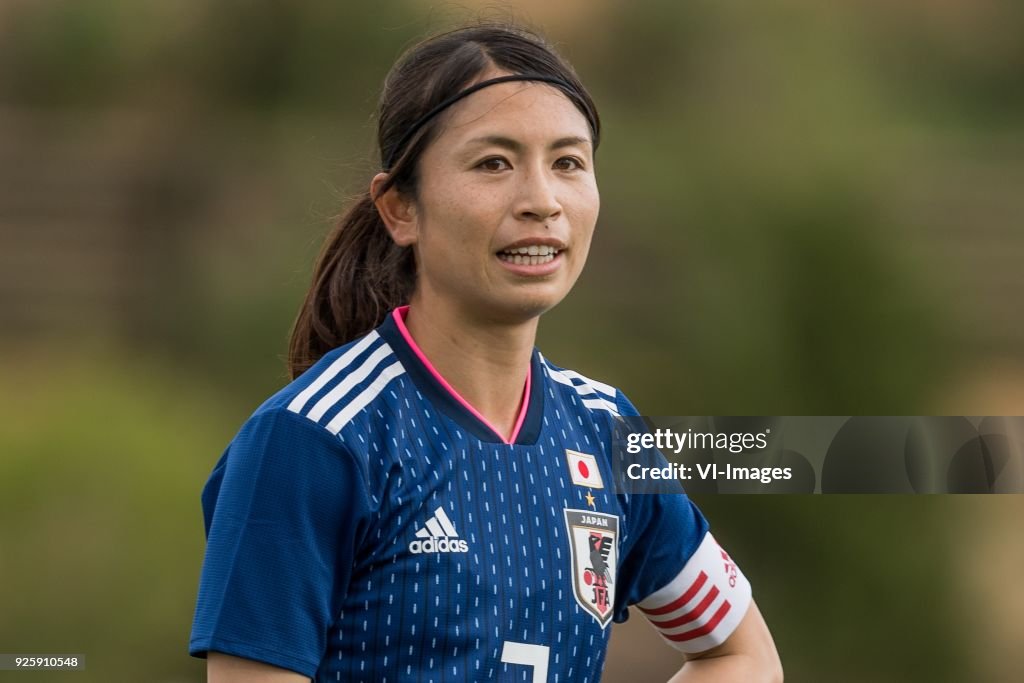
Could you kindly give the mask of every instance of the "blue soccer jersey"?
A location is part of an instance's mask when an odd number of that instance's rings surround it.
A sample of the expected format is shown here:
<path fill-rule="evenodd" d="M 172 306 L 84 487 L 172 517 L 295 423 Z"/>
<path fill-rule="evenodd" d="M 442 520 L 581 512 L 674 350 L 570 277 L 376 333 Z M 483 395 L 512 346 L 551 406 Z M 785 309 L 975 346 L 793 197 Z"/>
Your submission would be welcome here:
<path fill-rule="evenodd" d="M 670 645 L 689 653 L 719 645 L 736 627 L 750 603 L 750 584 L 708 532 L 706 520 L 684 494 L 618 495 L 612 488 L 611 446 L 614 417 L 638 413 L 617 389 L 556 366 L 534 351 L 517 428 L 508 443 L 436 373 L 409 335 L 399 308 L 371 334 L 332 351 L 265 403 L 245 423 L 214 468 L 202 496 L 207 543 L 190 646 L 193 656 L 214 650 L 292 670 L 319 681 L 363 681 L 375 683 L 505 680 L 562 683 L 599 681 L 612 621 L 625 621 L 629 605 L 636 605 Z"/>

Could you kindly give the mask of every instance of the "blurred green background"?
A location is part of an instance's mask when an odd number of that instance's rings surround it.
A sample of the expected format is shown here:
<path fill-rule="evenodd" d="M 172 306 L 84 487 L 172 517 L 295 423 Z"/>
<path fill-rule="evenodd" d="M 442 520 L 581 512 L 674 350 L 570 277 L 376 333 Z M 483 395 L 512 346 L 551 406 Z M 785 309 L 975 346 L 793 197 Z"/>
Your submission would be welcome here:
<path fill-rule="evenodd" d="M 820 3 L 811 0 L 479 3 L 141 0 L 3 0 L 0 14 L 0 653 L 85 653 L 89 669 L 74 674 L 0 672 L 0 680 L 199 682 L 205 665 L 185 654 L 204 542 L 198 494 L 216 459 L 247 415 L 283 383 L 286 338 L 323 235 L 351 194 L 364 188 L 374 169 L 372 114 L 381 81 L 398 52 L 424 34 L 469 19 L 517 19 L 543 29 L 573 63 L 597 99 L 606 129 L 597 161 L 603 208 L 589 266 L 574 293 L 543 321 L 540 346 L 553 361 L 622 387 L 648 414 L 1024 414 L 1024 4 L 1011 0 Z M 751 579 L 792 681 L 1010 681 L 1024 676 L 1024 497 L 706 496 L 698 500 L 723 542 Z M 636 617 L 614 633 L 605 681 L 659 680 L 679 665 L 677 657 Z"/>

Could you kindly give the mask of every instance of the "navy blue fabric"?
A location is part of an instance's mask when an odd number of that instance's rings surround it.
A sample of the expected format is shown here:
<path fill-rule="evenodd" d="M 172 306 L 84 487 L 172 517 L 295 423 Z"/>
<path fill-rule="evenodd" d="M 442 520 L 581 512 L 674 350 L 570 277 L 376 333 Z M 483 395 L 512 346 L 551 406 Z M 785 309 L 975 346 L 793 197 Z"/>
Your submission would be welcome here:
<path fill-rule="evenodd" d="M 406 346 L 390 318 L 374 333 L 333 351 L 261 406 L 249 419 L 213 469 L 202 497 L 208 539 L 190 645 L 195 657 L 214 650 L 287 668 L 320 681 L 412 682 L 530 680 L 530 665 L 501 661 L 505 643 L 523 643 L 548 662 L 548 681 L 591 683 L 599 681 L 613 620 L 626 620 L 627 607 L 666 585 L 678 574 L 705 534 L 708 525 L 685 495 L 624 495 L 614 493 L 610 452 L 615 415 L 636 411 L 619 391 L 554 367 L 534 352 L 531 404 L 516 444 L 506 444 L 448 395 Z M 581 604 L 576 586 L 566 509 L 617 517 L 613 612 L 602 621 Z M 573 483 L 567 449 L 594 458 L 603 487 Z"/>

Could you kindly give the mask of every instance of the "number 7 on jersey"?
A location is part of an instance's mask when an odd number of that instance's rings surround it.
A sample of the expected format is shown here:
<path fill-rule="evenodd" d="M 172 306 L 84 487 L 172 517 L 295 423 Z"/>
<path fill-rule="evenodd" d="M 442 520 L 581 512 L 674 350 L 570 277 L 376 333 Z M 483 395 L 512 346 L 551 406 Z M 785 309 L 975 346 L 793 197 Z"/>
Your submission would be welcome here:
<path fill-rule="evenodd" d="M 502 662 L 514 664 L 520 664 L 533 667 L 532 683 L 547 683 L 547 675 L 549 655 L 549 647 L 545 646 L 508 641 L 504 641 L 501 657 Z"/>

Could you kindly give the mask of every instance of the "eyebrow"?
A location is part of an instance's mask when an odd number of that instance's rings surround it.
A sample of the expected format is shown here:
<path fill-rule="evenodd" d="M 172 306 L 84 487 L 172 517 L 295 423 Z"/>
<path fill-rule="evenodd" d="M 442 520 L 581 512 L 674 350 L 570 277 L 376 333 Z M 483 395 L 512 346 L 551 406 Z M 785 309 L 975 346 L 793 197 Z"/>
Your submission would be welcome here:
<path fill-rule="evenodd" d="M 521 152 L 525 148 L 524 144 L 515 139 L 500 135 L 489 135 L 471 139 L 465 144 L 468 146 L 491 145 L 502 147 L 515 152 Z M 578 136 L 566 136 L 553 141 L 547 148 L 553 150 L 576 145 L 585 145 L 590 143 L 590 139 Z"/>

